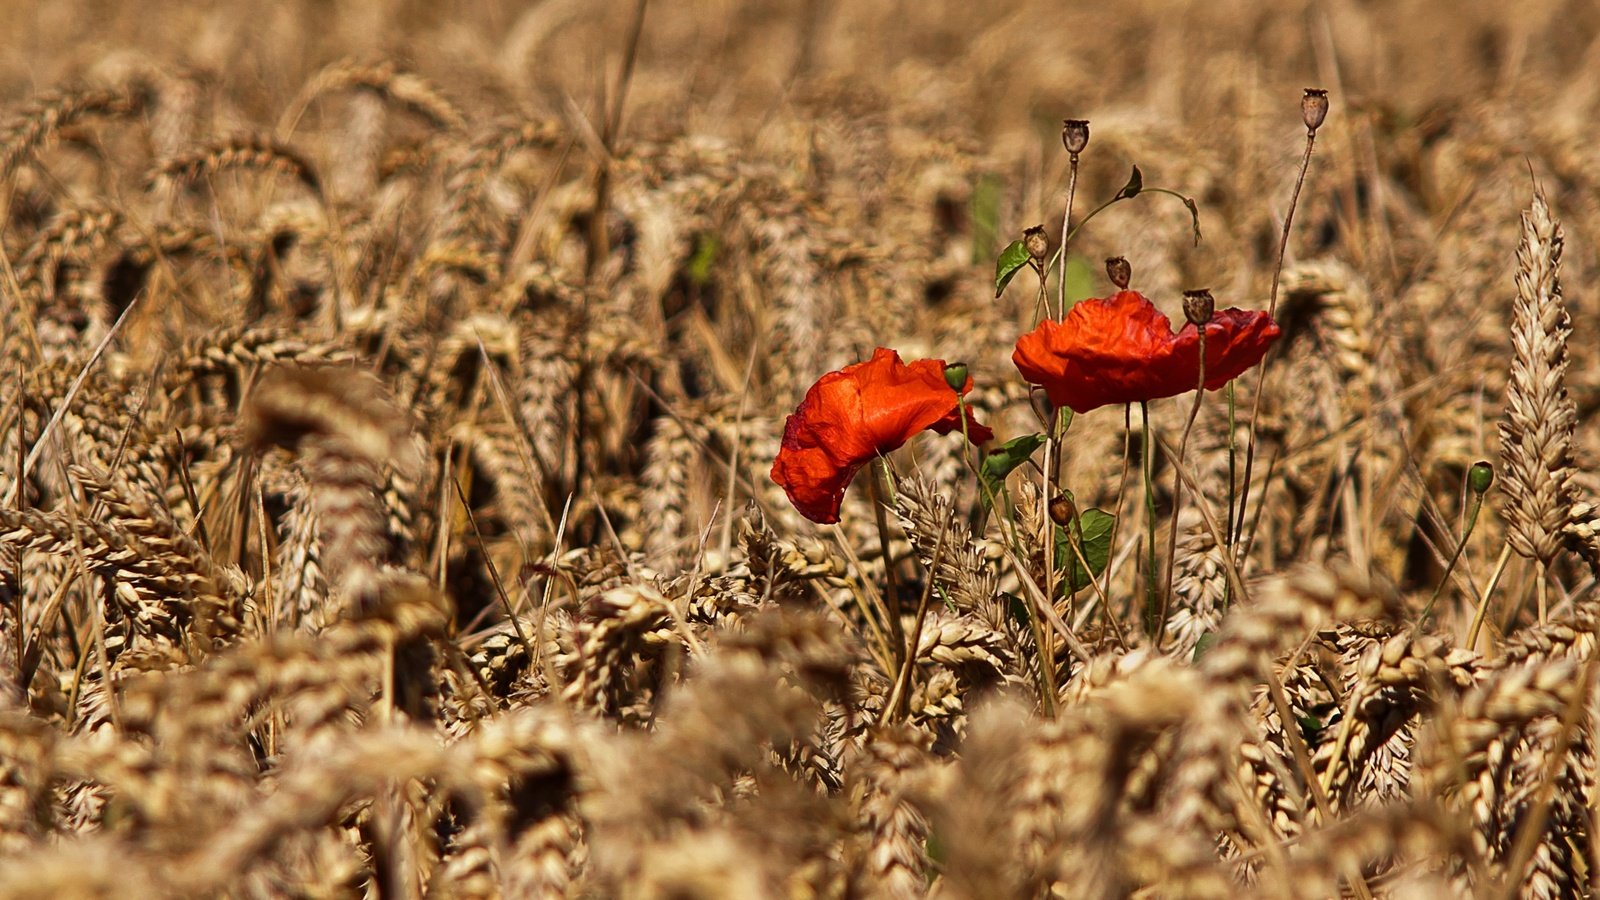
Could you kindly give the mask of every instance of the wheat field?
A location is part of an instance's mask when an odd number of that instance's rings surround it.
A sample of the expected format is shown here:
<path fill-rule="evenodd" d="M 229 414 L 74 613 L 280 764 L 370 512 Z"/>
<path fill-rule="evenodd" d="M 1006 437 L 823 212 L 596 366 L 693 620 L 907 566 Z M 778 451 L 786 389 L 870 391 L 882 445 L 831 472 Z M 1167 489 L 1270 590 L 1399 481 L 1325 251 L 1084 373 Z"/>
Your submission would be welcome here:
<path fill-rule="evenodd" d="M 1579 897 L 1600 894 L 1600 143 L 1600 9 L 1583 0 L 1005 3 L 795 0 L 287 3 L 8 3 L 0 62 L 0 898 L 258 897 L 645 898 Z M 1013 344 L 1054 307 L 1114 290 L 1100 260 L 1122 256 L 1136 288 L 1181 325 L 1184 291 L 1208 287 L 1220 305 L 1272 311 L 1282 332 L 1263 364 L 1216 391 L 1099 409 L 1062 422 L 1012 366 Z M 1040 432 L 1045 447 L 986 494 L 962 435 L 918 437 L 848 489 L 838 526 L 808 522 L 770 476 L 788 417 L 816 380 L 878 348 L 969 365 L 971 409 L 1005 441 Z M 1024 270 L 996 297 L 996 258 L 1033 225 L 1058 249 L 1070 189 L 1073 224 L 1125 188 L 1136 165 L 1144 186 L 1082 226 L 1057 271 Z M 1100 563 L 1059 554 L 1088 546 L 1086 509 L 1110 523 Z M 1090 121 L 1081 154 L 1062 148 L 1062 119 Z M 1329 92 L 1326 122 L 1305 119 L 1306 87 Z"/>

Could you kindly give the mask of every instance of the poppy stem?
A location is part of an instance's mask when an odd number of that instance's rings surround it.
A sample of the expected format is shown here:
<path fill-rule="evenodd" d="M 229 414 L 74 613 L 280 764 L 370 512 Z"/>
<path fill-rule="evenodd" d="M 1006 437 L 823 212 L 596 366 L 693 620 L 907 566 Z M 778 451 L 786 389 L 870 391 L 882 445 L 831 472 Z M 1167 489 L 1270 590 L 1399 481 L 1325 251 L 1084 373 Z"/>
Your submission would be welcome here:
<path fill-rule="evenodd" d="M 1030 324 L 1026 327 L 1037 327 L 1041 320 L 1041 314 L 1046 311 L 1047 295 L 1047 269 L 1036 262 L 1032 263 L 1038 278 L 1038 285 L 1035 305 Z"/>
<path fill-rule="evenodd" d="M 893 644 L 897 653 L 906 653 L 904 628 L 901 619 L 897 577 L 891 552 L 885 504 L 892 502 L 893 492 L 889 480 L 886 460 L 880 456 L 871 464 L 872 476 L 869 482 L 870 499 L 874 509 L 879 538 L 885 576 L 884 611 Z M 896 662 L 903 661 L 905 657 L 901 655 Z"/>
<path fill-rule="evenodd" d="M 1482 506 L 1482 494 L 1474 494 L 1468 511 L 1461 538 L 1451 556 L 1439 581 L 1422 611 L 1413 630 L 1413 634 L 1420 633 L 1431 614 L 1438 598 L 1467 546 L 1469 540 L 1477 522 Z"/>
<path fill-rule="evenodd" d="M 1145 509 L 1147 544 L 1147 557 L 1145 569 L 1145 589 L 1146 597 L 1144 621 L 1147 636 L 1155 643 L 1160 635 L 1156 630 L 1159 613 L 1158 602 L 1156 539 L 1156 515 L 1153 474 L 1153 439 L 1149 421 L 1148 401 L 1140 401 L 1142 428 L 1141 462 L 1145 492 Z"/>
<path fill-rule="evenodd" d="M 1055 681 L 1053 632 L 1039 623 L 1039 616 L 1030 614 L 1028 618 L 1040 654 L 1039 685 L 1042 712 L 1047 719 L 1055 718 Z M 1004 480 L 999 483 L 1001 497 L 996 497 L 993 488 L 981 477 L 982 447 L 977 447 L 974 452 L 979 455 L 979 463 L 973 473 L 978 476 L 979 489 L 987 499 L 989 510 L 1004 510 L 999 521 L 1001 532 L 1014 551 L 1014 560 L 1023 556 L 1021 543 L 1017 536 L 1018 527 L 1012 516 L 1013 504 Z M 965 444 L 971 443 L 968 431 L 966 402 L 964 397 L 958 395 L 957 411 Z M 1047 583 L 1045 596 L 1053 596 Z M 1048 467 L 1049 442 L 1047 441 L 1046 462 Z M 1051 554 L 1047 549 L 1046 556 L 1048 567 Z M 1006 501 L 1003 508 L 998 505 L 1001 498 Z M 1026 573 L 1019 571 L 1019 576 L 1026 577 Z M 913 653 L 917 650 L 914 644 L 911 649 Z M 1041 285 L 1041 300 L 1044 291 Z M 1047 582 L 1051 579 L 1047 572 Z"/>
<path fill-rule="evenodd" d="M 1069 155 L 1069 181 L 1062 227 L 1062 239 L 1059 255 L 1058 302 L 1057 319 L 1064 317 L 1065 309 L 1068 250 L 1071 234 L 1069 229 L 1079 168 L 1079 153 L 1072 151 Z"/>
<path fill-rule="evenodd" d="M 1168 541 L 1165 586 L 1156 633 L 1158 639 L 1164 632 L 1171 605 L 1177 539 L 1182 498 L 1183 482 L 1181 475 L 1175 475 L 1174 492 Z M 1206 375 L 1206 328 L 1198 327 L 1199 371 L 1195 397 L 1181 438 L 1177 462 L 1179 469 L 1185 465 L 1187 446 L 1203 400 Z"/>
<path fill-rule="evenodd" d="M 1232 559 L 1233 535 L 1235 531 L 1235 507 L 1234 503 L 1238 486 L 1236 428 L 1237 430 L 1237 402 L 1235 382 L 1230 382 L 1227 387 L 1228 419 L 1228 504 L 1226 512 L 1226 529 L 1223 534 L 1225 545 L 1222 551 Z M 1225 585 L 1222 609 L 1224 615 L 1231 605 L 1232 595 L 1232 587 L 1230 583 Z"/>
<path fill-rule="evenodd" d="M 1191 212 L 1191 227 L 1197 246 L 1201 235 L 1197 207 L 1193 199 L 1178 192 L 1164 188 L 1148 187 L 1142 189 L 1141 193 L 1165 194 L 1179 199 Z M 1073 237 L 1095 217 L 1117 203 L 1134 199 L 1139 195 L 1127 196 L 1120 194 L 1102 203 L 1081 219 L 1070 231 L 1069 238 Z"/>
<path fill-rule="evenodd" d="M 1312 158 L 1319 121 L 1314 124 L 1308 122 L 1305 146 L 1301 163 L 1281 232 L 1277 258 L 1270 290 L 1268 317 L 1275 316 L 1281 280 L 1293 218 Z M 1270 348 L 1258 365 L 1246 451 L 1243 477 L 1240 489 L 1238 513 L 1232 538 L 1233 545 L 1244 543 L 1242 553 L 1249 554 L 1249 542 L 1244 541 L 1244 526 L 1255 452 L 1257 423 L 1267 360 L 1271 354 Z"/>
<path fill-rule="evenodd" d="M 908 650 L 897 672 L 890 698 L 885 704 L 878 723 L 880 727 L 905 715 L 909 702 L 910 687 L 917 653 L 931 598 L 937 582 L 935 576 L 943 557 L 949 527 L 941 527 L 928 572 L 928 576 L 918 603 L 916 616 L 907 646 Z"/>

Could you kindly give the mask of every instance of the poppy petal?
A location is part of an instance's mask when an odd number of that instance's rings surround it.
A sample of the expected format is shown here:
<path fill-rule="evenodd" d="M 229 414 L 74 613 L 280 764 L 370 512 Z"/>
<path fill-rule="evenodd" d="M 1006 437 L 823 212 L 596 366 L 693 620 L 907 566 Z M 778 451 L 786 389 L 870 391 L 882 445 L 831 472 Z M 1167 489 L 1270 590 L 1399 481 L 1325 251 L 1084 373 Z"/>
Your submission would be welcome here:
<path fill-rule="evenodd" d="M 797 409 L 786 421 L 781 448 L 770 473 L 802 515 L 820 523 L 836 523 L 846 487 L 859 469 L 876 457 L 896 450 L 919 432 L 931 429 L 943 434 L 961 426 L 956 409 L 956 394 L 945 381 L 943 360 L 919 360 L 906 365 L 895 351 L 878 348 L 870 359 L 824 375 L 810 389 Z M 991 440 L 992 432 L 977 422 L 968 409 L 968 431 L 974 442 Z M 962 393 L 971 389 L 970 377 Z"/>
<path fill-rule="evenodd" d="M 1170 321 L 1147 299 L 1136 292 L 1123 291 L 1105 299 L 1089 299 L 1076 304 L 1062 321 L 1047 320 L 1018 340 L 1012 359 L 1028 382 L 1043 386 L 1053 403 L 1081 413 L 1103 406 L 1174 396 L 1195 388 L 1199 377 L 1199 333 L 1191 323 L 1174 335 Z M 1227 309 L 1216 314 L 1206 327 L 1206 389 L 1216 390 L 1257 363 L 1281 332 L 1267 313 Z"/>

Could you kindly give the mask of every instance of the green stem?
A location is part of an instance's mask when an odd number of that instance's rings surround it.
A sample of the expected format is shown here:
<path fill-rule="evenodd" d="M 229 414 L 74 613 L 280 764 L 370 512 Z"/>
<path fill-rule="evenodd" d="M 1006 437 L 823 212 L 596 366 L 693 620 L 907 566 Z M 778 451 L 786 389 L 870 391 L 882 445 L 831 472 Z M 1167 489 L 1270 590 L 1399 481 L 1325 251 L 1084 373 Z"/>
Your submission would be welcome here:
<path fill-rule="evenodd" d="M 872 477 L 868 483 L 877 526 L 885 576 L 884 612 L 896 652 L 907 653 L 903 624 L 901 620 L 897 577 L 892 559 L 886 512 L 886 505 L 893 502 L 893 491 L 888 479 L 886 460 L 880 456 L 872 464 Z M 905 657 L 900 656 L 894 662 L 902 662 Z"/>
<path fill-rule="evenodd" d="M 1156 630 L 1157 639 L 1163 634 L 1170 610 L 1172 594 L 1180 511 L 1183 495 L 1183 478 L 1181 473 L 1175 473 L 1164 588 Z M 1199 340 L 1199 369 L 1194 400 L 1181 438 L 1176 467 L 1181 469 L 1185 466 L 1187 448 L 1205 392 L 1204 388 L 1206 377 L 1206 328 L 1200 325 L 1197 329 Z M 1205 502 L 1202 496 L 1198 502 Z"/>
<path fill-rule="evenodd" d="M 1448 581 L 1456 565 L 1463 554 L 1473 531 L 1483 504 L 1482 495 L 1474 494 L 1462 535 L 1447 565 L 1443 574 L 1422 611 L 1414 628 L 1414 633 L 1420 633 L 1432 612 L 1444 586 Z"/>
<path fill-rule="evenodd" d="M 1235 386 L 1235 382 L 1230 381 L 1227 386 L 1228 436 L 1227 440 L 1228 452 L 1228 503 L 1226 513 L 1226 528 L 1224 535 L 1225 545 L 1220 549 L 1231 557 L 1233 544 L 1235 504 L 1237 488 L 1237 465 L 1236 420 L 1237 408 Z M 1232 604 L 1232 589 L 1230 584 L 1225 586 L 1222 610 L 1224 615 Z"/>
<path fill-rule="evenodd" d="M 1117 196 L 1100 204 L 1069 230 L 1064 231 L 1063 244 L 1048 261 L 1047 268 L 1055 268 L 1062 259 L 1062 253 L 1081 229 L 1100 213 L 1119 202 L 1135 199 L 1143 194 L 1152 193 L 1169 195 L 1177 198 L 1184 202 L 1185 206 L 1194 209 L 1192 199 L 1172 190 L 1148 186 L 1132 197 Z M 1064 298 L 1065 264 L 1061 263 L 1062 285 L 1062 315 L 1064 315 Z M 1194 234 L 1198 245 L 1200 232 L 1197 215 L 1193 220 Z"/>
<path fill-rule="evenodd" d="M 1142 443 L 1142 470 L 1145 492 L 1147 555 L 1145 577 L 1145 606 L 1144 623 L 1147 634 L 1153 642 L 1159 637 L 1155 632 L 1159 613 L 1156 568 L 1156 515 L 1153 476 L 1153 438 L 1149 422 L 1148 401 L 1141 401 Z"/>
<path fill-rule="evenodd" d="M 1079 168 L 1079 153 L 1070 153 L 1069 182 L 1063 219 L 1062 240 L 1058 253 L 1060 259 L 1059 286 L 1059 294 L 1057 319 L 1064 317 L 1066 309 L 1066 269 L 1070 240 L 1076 229 L 1069 230 L 1070 221 L 1074 200 Z"/>

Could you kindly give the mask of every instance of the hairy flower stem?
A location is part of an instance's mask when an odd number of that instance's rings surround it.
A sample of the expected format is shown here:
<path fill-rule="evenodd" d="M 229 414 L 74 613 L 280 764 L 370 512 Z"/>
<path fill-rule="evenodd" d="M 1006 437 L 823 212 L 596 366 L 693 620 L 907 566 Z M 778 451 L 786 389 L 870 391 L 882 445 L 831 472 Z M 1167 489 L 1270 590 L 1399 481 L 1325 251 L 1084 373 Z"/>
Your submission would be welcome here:
<path fill-rule="evenodd" d="M 1141 461 L 1145 495 L 1145 524 L 1147 543 L 1145 574 L 1145 607 L 1143 621 L 1147 635 L 1154 641 L 1158 641 L 1159 602 L 1156 569 L 1156 516 L 1153 475 L 1153 438 L 1150 426 L 1147 401 L 1140 401 L 1142 432 Z"/>
<path fill-rule="evenodd" d="M 1070 223 L 1079 169 L 1079 153 L 1069 153 L 1069 179 L 1062 228 L 1062 240 L 1059 253 L 1058 302 L 1057 319 L 1064 317 L 1066 308 L 1066 284 L 1068 253 L 1070 238 Z"/>
<path fill-rule="evenodd" d="M 1416 624 L 1413 629 L 1414 633 L 1420 633 L 1425 626 L 1443 589 L 1465 549 L 1472 534 L 1482 508 L 1483 502 L 1481 494 L 1473 494 L 1467 514 L 1462 534 L 1451 556 L 1439 581 L 1419 616 Z"/>
<path fill-rule="evenodd" d="M 895 653 L 908 653 L 905 646 L 905 636 L 900 614 L 898 583 L 892 557 L 886 511 L 887 504 L 894 502 L 887 469 L 887 462 L 881 455 L 871 465 L 872 474 L 869 483 L 870 500 L 874 509 L 882 556 L 885 579 L 883 610 L 889 630 Z M 901 663 L 906 657 L 900 656 L 894 660 Z"/>
<path fill-rule="evenodd" d="M 948 527 L 941 527 L 932 558 L 927 570 L 928 574 L 919 602 L 905 657 L 897 673 L 891 695 L 880 716 L 878 724 L 882 727 L 895 720 L 904 718 L 908 710 L 911 681 L 923 629 L 936 581 L 934 575 L 943 559 L 946 537 L 949 532 Z"/>
<path fill-rule="evenodd" d="M 1232 381 L 1227 386 L 1228 430 L 1227 440 L 1228 454 L 1228 483 L 1225 539 L 1231 542 L 1235 527 L 1235 498 L 1238 487 L 1237 475 L 1238 449 L 1236 440 L 1237 422 L 1237 408 L 1236 385 Z M 1232 596 L 1232 585 L 1225 585 L 1221 610 L 1225 613 L 1231 604 Z"/>
<path fill-rule="evenodd" d="M 1245 512 L 1249 498 L 1256 442 L 1256 434 L 1266 365 L 1271 355 L 1270 350 L 1258 366 L 1248 434 L 1242 482 L 1240 488 L 1238 514 L 1234 519 L 1234 529 L 1229 536 L 1229 552 L 1244 539 Z M 1274 317 L 1276 308 L 1289 237 L 1294 216 L 1312 158 L 1318 126 L 1308 126 L 1303 155 L 1281 232 L 1277 258 L 1270 290 L 1268 315 Z M 1248 555 L 1247 543 L 1242 555 Z"/>
<path fill-rule="evenodd" d="M 1183 483 L 1182 476 L 1175 476 L 1166 566 L 1165 588 L 1161 601 L 1160 612 L 1154 636 L 1158 639 L 1163 634 L 1170 609 L 1178 529 L 1178 518 L 1181 507 Z M 1195 396 L 1180 442 L 1178 461 L 1179 469 L 1185 464 L 1187 448 L 1204 395 L 1206 364 L 1206 333 L 1203 327 L 1199 329 L 1199 371 Z"/>
<path fill-rule="evenodd" d="M 1040 662 L 1038 675 L 1042 714 L 1048 719 L 1054 719 L 1056 693 L 1054 663 L 1054 633 L 1039 621 L 1039 616 L 1029 615 L 1029 625 L 1040 653 Z M 980 489 L 987 499 L 990 510 L 1001 509 L 999 501 L 1005 499 L 1005 512 L 1000 519 L 1001 532 L 1011 549 L 1014 559 L 1021 559 L 1025 556 L 1017 533 L 1019 529 L 1011 517 L 1011 500 L 1003 480 L 1001 484 L 1002 497 L 996 497 L 992 488 L 981 478 L 982 451 L 981 447 L 976 450 L 979 456 L 979 466 L 972 467 Z M 961 423 L 964 445 L 972 443 L 968 433 L 966 399 L 958 395 L 958 419 Z M 1046 472 L 1049 466 L 1048 454 L 1051 444 L 1046 442 Z M 1053 596 L 1053 589 L 1047 586 L 1047 596 Z M 918 631 L 921 626 L 921 613 L 919 609 Z M 1047 567 L 1051 555 L 1047 552 Z M 1027 576 L 1019 570 L 1019 576 Z M 914 642 L 911 651 L 916 649 Z"/>
<path fill-rule="evenodd" d="M 1032 328 L 1037 327 L 1041 320 L 1042 314 L 1047 311 L 1047 288 L 1048 268 L 1035 261 L 1032 264 L 1038 277 L 1038 283 L 1035 306 L 1027 327 Z"/>

